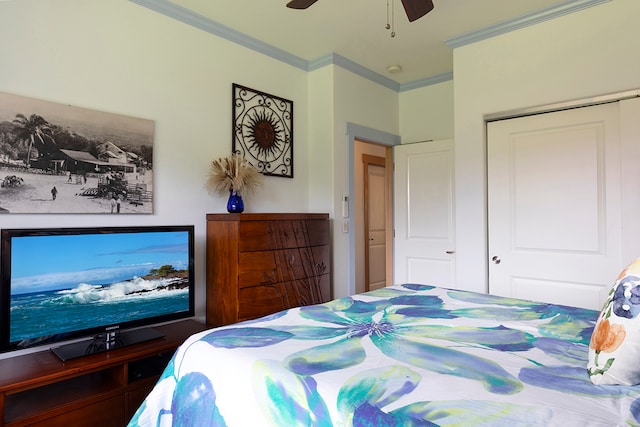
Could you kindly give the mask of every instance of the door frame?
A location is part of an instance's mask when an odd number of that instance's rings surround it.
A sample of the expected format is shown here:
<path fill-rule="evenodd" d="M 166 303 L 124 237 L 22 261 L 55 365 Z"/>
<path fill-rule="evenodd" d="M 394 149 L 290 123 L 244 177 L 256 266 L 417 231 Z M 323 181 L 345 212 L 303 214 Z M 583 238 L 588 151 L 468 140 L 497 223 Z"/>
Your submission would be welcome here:
<path fill-rule="evenodd" d="M 355 186 L 355 158 L 354 149 L 356 140 L 367 142 L 390 147 L 401 144 L 401 140 L 400 136 L 352 123 L 347 121 L 346 126 L 346 133 L 348 148 L 349 183 L 348 194 L 348 212 L 354 212 L 354 195 L 356 191 Z M 347 294 L 351 295 L 355 294 L 356 286 L 356 248 L 354 216 L 349 214 L 348 218 L 341 218 L 346 223 L 348 238 L 348 273 Z M 338 194 L 334 196 L 342 199 L 342 194 Z"/>
<path fill-rule="evenodd" d="M 542 105 L 531 107 L 521 108 L 495 113 L 488 114 L 484 115 L 485 129 L 485 144 L 486 142 L 486 133 L 487 123 L 494 121 L 552 112 L 574 108 L 585 107 L 640 97 L 640 89 L 632 90 L 609 94 L 598 96 Z"/>

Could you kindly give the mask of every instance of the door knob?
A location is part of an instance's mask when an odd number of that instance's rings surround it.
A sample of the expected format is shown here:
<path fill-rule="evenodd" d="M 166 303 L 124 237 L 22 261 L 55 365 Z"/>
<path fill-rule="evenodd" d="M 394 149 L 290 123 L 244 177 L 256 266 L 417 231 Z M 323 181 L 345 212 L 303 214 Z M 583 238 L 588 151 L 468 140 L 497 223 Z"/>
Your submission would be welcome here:
<path fill-rule="evenodd" d="M 498 256 L 494 256 L 490 259 L 496 264 L 500 264 L 501 260 Z"/>

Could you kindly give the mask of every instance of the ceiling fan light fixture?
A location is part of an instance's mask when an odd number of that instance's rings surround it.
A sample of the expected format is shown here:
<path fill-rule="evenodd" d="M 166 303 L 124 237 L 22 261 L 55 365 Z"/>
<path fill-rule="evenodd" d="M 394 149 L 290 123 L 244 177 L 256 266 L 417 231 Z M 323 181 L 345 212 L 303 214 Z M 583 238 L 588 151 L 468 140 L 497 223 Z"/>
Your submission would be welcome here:
<path fill-rule="evenodd" d="M 395 64 L 393 65 L 389 65 L 387 68 L 387 72 L 391 74 L 396 74 L 401 72 L 402 71 L 402 67 L 399 65 Z"/>

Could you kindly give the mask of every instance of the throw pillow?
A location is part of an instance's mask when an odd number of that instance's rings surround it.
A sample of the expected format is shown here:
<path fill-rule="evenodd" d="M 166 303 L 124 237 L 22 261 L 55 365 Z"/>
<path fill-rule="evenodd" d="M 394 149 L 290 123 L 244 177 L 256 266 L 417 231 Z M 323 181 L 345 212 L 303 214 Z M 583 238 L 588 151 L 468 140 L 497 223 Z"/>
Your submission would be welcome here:
<path fill-rule="evenodd" d="M 622 271 L 610 291 L 598 318 L 590 342 L 588 368 L 588 373 L 592 382 L 598 385 L 635 385 L 640 384 L 640 313 L 640 257 Z"/>

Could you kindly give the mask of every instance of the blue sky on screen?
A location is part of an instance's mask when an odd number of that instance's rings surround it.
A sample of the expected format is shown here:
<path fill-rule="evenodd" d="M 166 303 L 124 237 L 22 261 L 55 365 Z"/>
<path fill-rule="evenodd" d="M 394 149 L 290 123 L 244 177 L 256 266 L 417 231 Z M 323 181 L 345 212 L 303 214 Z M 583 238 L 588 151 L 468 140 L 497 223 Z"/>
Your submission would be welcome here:
<path fill-rule="evenodd" d="M 181 231 L 163 232 L 117 233 L 13 237 L 12 242 L 12 262 L 11 266 L 12 294 L 73 288 L 80 284 L 103 285 L 147 274 L 152 269 L 168 264 L 177 269 L 185 269 L 188 265 L 188 233 Z"/>

